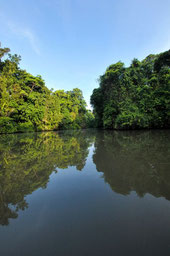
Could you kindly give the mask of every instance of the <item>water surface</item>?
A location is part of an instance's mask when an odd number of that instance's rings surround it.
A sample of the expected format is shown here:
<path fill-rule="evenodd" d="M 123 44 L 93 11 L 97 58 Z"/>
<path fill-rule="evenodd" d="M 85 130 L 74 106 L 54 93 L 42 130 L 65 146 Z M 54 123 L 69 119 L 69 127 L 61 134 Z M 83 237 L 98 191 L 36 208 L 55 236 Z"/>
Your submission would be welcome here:
<path fill-rule="evenodd" d="M 80 131 L 69 131 L 42 133 L 0 135 L 0 255 L 5 256 L 73 256 L 84 256 L 88 255 L 99 256 L 111 255 L 130 256 L 170 255 L 170 130 L 118 132 L 112 131 L 84 130 Z"/>

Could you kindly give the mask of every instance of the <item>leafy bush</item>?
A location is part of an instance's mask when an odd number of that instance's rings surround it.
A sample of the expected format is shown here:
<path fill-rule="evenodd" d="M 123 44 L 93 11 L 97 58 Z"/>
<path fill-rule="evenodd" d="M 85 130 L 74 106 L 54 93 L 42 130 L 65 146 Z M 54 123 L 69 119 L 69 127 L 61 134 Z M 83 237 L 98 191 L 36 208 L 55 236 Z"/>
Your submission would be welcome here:
<path fill-rule="evenodd" d="M 17 131 L 17 125 L 13 120 L 12 118 L 8 117 L 1 117 L 0 120 L 0 133 L 12 133 Z"/>

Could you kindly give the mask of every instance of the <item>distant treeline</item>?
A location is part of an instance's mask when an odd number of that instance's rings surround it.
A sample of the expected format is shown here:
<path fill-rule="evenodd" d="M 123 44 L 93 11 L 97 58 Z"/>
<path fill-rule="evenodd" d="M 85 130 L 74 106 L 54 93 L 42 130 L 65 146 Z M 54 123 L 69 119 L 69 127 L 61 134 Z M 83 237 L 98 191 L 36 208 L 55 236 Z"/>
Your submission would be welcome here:
<path fill-rule="evenodd" d="M 118 62 L 109 66 L 104 74 L 99 79 L 99 88 L 93 90 L 93 93 L 91 97 L 91 103 L 94 110 L 96 126 L 108 129 L 130 129 L 153 128 L 170 128 L 170 50 L 157 55 L 150 55 L 140 62 L 138 59 L 134 59 L 129 67 L 126 68 L 122 62 Z"/>
<path fill-rule="evenodd" d="M 90 127 L 92 124 L 94 118 L 92 112 L 86 109 L 86 103 L 80 90 L 76 88 L 71 91 L 58 90 L 54 92 L 46 87 L 43 79 L 39 76 L 34 76 L 19 67 L 20 57 L 21 56 L 9 54 L 10 48 L 0 48 L 0 133 L 7 133 L 31 131 L 57 130 L 62 129 L 76 129 Z M 2 61 L 5 54 L 9 56 Z"/>

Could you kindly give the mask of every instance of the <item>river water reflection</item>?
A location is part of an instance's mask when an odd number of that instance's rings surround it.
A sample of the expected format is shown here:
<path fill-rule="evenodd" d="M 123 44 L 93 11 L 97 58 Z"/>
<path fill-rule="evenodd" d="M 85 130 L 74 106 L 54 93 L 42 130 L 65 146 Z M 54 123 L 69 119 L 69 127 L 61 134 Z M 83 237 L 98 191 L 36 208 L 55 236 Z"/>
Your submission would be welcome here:
<path fill-rule="evenodd" d="M 88 255 L 97 256 L 114 255 L 119 256 L 148 256 L 152 255 L 169 256 L 170 252 L 170 130 L 118 132 L 114 131 L 88 130 L 68 131 L 41 133 L 20 134 L 0 135 L 0 256 L 51 256 L 55 255 L 64 256 L 84 256 Z"/>

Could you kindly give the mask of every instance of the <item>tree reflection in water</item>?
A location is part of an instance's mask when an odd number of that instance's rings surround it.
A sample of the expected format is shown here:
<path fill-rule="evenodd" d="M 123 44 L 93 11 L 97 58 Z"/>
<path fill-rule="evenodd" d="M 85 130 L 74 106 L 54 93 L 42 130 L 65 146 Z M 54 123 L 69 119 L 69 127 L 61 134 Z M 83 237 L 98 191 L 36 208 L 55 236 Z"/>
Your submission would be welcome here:
<path fill-rule="evenodd" d="M 25 196 L 40 188 L 46 188 L 50 175 L 53 171 L 57 173 L 57 168 L 65 169 L 69 166 L 75 166 L 80 172 L 85 165 L 88 154 L 88 149 L 91 144 L 92 136 L 88 135 L 88 131 L 69 131 L 67 132 L 56 132 L 24 134 L 19 134 L 1 135 L 0 138 L 0 225 L 9 225 L 9 218 L 17 218 L 19 210 L 23 210 L 28 207 Z"/>
<path fill-rule="evenodd" d="M 129 194 L 131 191 L 135 191 L 139 197 L 143 197 L 147 193 L 149 193 L 156 197 L 164 197 L 170 201 L 170 134 L 169 130 L 155 130 L 153 131 L 126 131 L 116 132 L 110 131 L 98 132 L 95 144 L 95 151 L 93 156 L 93 160 L 96 165 L 97 170 L 104 173 L 104 178 L 105 182 L 109 183 L 113 191 L 125 195 Z"/>
<path fill-rule="evenodd" d="M 46 188 L 50 176 L 52 172 L 57 172 L 57 168 L 64 169 L 74 165 L 80 172 L 85 166 L 90 147 L 95 140 L 94 147 L 93 161 L 96 166 L 97 171 L 103 172 L 104 181 L 111 186 L 112 190 L 123 195 L 128 195 L 131 191 L 135 191 L 139 197 L 143 197 L 147 192 L 156 197 L 164 197 L 170 201 L 170 133 L 168 130 L 146 131 L 123 131 L 119 132 L 115 131 L 89 130 L 83 130 L 79 131 L 70 131 L 41 133 L 0 135 L 0 225 L 9 225 L 9 218 L 17 218 L 19 210 L 25 210 L 28 206 L 25 197 L 39 188 Z"/>

